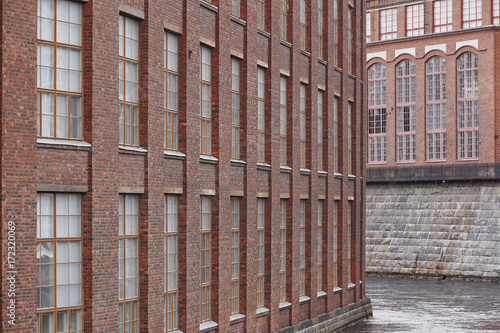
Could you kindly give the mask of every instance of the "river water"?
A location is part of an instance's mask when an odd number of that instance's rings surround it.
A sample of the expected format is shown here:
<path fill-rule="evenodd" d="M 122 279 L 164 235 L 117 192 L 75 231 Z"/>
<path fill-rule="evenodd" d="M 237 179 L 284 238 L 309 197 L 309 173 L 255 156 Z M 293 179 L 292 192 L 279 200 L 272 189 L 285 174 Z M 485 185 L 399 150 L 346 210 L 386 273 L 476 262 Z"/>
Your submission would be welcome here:
<path fill-rule="evenodd" d="M 428 333 L 458 333 L 467 332 L 500 333 L 500 283 L 472 282 L 435 279 L 374 278 L 366 278 L 366 296 L 372 299 L 373 317 L 338 332 L 343 333 L 375 333 L 395 332 Z"/>

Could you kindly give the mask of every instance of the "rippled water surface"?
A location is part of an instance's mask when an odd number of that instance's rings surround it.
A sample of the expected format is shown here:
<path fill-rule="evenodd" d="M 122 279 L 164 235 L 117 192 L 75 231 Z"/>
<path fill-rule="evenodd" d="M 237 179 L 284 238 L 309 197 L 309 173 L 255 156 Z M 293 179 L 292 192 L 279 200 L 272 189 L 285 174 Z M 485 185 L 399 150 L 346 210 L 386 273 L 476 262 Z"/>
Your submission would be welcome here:
<path fill-rule="evenodd" d="M 455 333 L 468 332 L 500 333 L 500 283 L 493 283 L 424 279 L 419 280 L 396 278 L 367 278 L 366 293 L 371 298 L 374 316 L 339 332 L 344 333 L 406 332 L 417 333 L 440 333 L 451 332 Z"/>

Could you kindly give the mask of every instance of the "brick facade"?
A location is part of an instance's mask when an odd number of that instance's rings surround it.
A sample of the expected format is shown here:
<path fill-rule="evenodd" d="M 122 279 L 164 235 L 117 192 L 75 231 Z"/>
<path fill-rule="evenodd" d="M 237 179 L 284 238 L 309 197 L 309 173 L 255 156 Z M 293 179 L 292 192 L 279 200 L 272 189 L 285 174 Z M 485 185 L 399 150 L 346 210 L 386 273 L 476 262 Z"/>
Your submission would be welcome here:
<path fill-rule="evenodd" d="M 265 1 L 265 31 L 257 28 L 257 0 L 241 1 L 240 17 L 231 16 L 231 0 L 214 0 L 210 3 L 198 0 L 170 1 L 132 0 L 112 1 L 74 0 L 82 7 L 82 140 L 55 140 L 37 136 L 37 9 L 35 3 L 0 2 L 1 50 L 1 191 L 2 306 L 1 315 L 1 332 L 35 332 L 37 325 L 37 193 L 80 193 L 82 200 L 82 300 L 84 332 L 118 332 L 119 194 L 138 195 L 139 256 L 139 332 L 163 332 L 165 319 L 164 298 L 164 199 L 167 194 L 178 195 L 178 329 L 183 332 L 271 332 L 309 328 L 325 329 L 327 322 L 344 324 L 368 315 L 371 309 L 365 295 L 364 274 L 365 146 L 366 120 L 364 28 L 364 1 L 339 1 L 339 67 L 333 65 L 333 2 L 323 0 L 323 32 L 325 56 L 318 56 L 318 14 L 316 1 L 306 1 L 307 33 L 306 50 L 300 50 L 299 0 L 288 0 L 288 42 L 280 41 L 280 1 Z M 120 146 L 118 125 L 119 57 L 119 15 L 136 20 L 139 26 L 138 95 L 138 147 Z M 165 151 L 164 103 L 165 91 L 163 38 L 166 31 L 178 36 L 179 81 L 178 88 L 178 151 Z M 200 325 L 200 252 L 201 195 L 211 197 L 211 319 L 207 329 Z M 201 45 L 211 48 L 211 156 L 200 156 L 200 116 L 201 100 L 200 81 Z M 240 197 L 239 315 L 231 317 L 231 197 Z M 265 271 L 264 308 L 256 309 L 257 198 L 265 198 Z M 231 58 L 240 60 L 240 160 L 231 160 Z M 16 222 L 16 326 L 9 324 L 9 306 L 8 221 Z M 286 304 L 280 303 L 279 286 L 280 199 L 287 199 L 287 267 Z M 265 68 L 265 163 L 257 163 L 257 67 Z M 287 76 L 287 166 L 280 167 L 280 76 Z M 306 298 L 300 297 L 299 200 L 306 200 L 306 237 L 305 244 Z M 306 169 L 300 169 L 300 98 L 300 83 L 307 85 L 306 120 Z M 317 287 L 317 200 L 323 200 L 323 286 Z M 318 145 L 317 110 L 318 90 L 323 90 L 323 168 L 318 167 Z M 334 173 L 333 96 L 339 97 L 339 169 Z M 333 282 L 334 270 L 333 200 L 338 201 L 338 283 Z M 348 7 L 353 9 L 353 71 L 348 74 Z M 348 174 L 347 104 L 352 102 L 352 174 Z M 351 268 L 347 267 L 348 250 L 347 206 L 352 201 Z"/>

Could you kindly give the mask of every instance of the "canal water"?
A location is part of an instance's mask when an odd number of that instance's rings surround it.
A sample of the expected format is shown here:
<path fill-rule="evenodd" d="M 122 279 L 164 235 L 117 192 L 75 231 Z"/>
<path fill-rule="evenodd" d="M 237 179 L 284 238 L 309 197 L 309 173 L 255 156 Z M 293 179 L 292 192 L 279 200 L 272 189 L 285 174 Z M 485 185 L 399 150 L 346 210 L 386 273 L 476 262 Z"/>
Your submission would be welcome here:
<path fill-rule="evenodd" d="M 500 283 L 457 281 L 446 279 L 416 279 L 394 278 L 367 278 L 366 291 L 367 297 L 371 298 L 374 316 L 352 326 L 337 332 L 346 333 L 378 333 L 395 332 L 428 333 L 460 333 L 465 332 L 500 333 Z"/>

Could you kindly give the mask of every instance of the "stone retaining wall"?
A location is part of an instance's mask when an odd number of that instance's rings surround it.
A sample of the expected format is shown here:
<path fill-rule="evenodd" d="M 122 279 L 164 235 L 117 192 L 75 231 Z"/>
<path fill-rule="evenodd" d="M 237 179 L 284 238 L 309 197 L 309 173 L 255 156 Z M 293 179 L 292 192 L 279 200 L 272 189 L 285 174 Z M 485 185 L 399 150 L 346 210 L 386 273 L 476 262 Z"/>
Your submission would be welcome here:
<path fill-rule="evenodd" d="M 452 182 L 415 182 L 367 183 L 366 273 L 414 275 L 447 276 L 493 280 L 500 280 L 500 181 L 456 181 Z"/>

